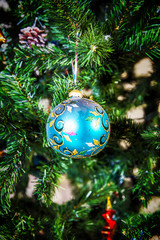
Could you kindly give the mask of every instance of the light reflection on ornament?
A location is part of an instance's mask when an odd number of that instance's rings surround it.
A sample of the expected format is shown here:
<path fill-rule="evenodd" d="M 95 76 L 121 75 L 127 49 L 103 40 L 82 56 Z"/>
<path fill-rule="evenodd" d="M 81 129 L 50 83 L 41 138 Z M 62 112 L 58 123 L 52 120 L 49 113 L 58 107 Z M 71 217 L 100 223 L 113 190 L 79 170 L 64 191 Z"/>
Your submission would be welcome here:
<path fill-rule="evenodd" d="M 64 130 L 62 131 L 67 132 L 76 132 L 77 128 L 77 126 L 76 122 L 72 120 L 67 120 L 69 121 L 65 121 L 64 124 Z"/>
<path fill-rule="evenodd" d="M 100 118 L 97 119 L 99 120 L 96 119 L 91 122 L 91 124 L 92 128 L 96 131 L 98 131 L 100 127 L 100 123 L 99 125 L 100 121 Z"/>

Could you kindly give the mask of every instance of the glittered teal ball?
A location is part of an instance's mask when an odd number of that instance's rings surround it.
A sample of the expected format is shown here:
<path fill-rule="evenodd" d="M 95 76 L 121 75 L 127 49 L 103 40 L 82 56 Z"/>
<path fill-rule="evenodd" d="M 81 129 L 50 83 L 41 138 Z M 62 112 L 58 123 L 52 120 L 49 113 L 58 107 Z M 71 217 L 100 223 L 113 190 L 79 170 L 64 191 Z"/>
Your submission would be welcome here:
<path fill-rule="evenodd" d="M 110 124 L 108 116 L 104 109 L 97 103 L 91 100 L 77 96 L 73 96 L 68 99 L 57 105 L 52 111 L 49 116 L 47 123 L 47 137 L 51 147 L 58 152 L 63 155 L 68 157 L 77 158 L 81 158 L 93 156 L 99 153 L 104 148 L 108 141 L 110 134 Z"/>

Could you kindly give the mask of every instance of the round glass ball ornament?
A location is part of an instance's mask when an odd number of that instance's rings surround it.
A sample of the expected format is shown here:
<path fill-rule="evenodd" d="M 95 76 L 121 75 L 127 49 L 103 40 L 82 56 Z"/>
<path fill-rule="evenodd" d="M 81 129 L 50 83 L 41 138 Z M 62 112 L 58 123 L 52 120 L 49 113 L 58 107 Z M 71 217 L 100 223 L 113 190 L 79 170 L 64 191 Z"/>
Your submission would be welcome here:
<path fill-rule="evenodd" d="M 77 90 L 73 90 L 69 95 L 70 98 L 57 105 L 51 112 L 48 119 L 47 124 L 47 137 L 51 147 L 58 152 L 63 155 L 67 157 L 77 158 L 81 158 L 93 156 L 99 153 L 104 148 L 108 141 L 110 134 L 110 124 L 108 116 L 104 109 L 97 103 L 89 99 L 82 98 L 82 93 Z"/>

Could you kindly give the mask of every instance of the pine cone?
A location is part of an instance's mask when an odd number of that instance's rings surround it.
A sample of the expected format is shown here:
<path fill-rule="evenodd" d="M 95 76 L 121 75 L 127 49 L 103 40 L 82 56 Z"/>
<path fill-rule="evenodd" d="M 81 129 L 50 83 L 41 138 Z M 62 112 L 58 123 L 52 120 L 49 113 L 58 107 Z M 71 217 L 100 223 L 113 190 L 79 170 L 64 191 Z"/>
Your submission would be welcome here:
<path fill-rule="evenodd" d="M 32 45 L 35 45 L 40 47 L 44 47 L 45 45 L 46 39 L 44 39 L 47 35 L 44 30 L 41 30 L 37 27 L 31 26 L 33 27 L 29 27 L 22 29 L 21 30 L 22 34 L 19 34 L 19 44 L 20 42 L 23 46 L 24 47 L 32 48 Z"/>

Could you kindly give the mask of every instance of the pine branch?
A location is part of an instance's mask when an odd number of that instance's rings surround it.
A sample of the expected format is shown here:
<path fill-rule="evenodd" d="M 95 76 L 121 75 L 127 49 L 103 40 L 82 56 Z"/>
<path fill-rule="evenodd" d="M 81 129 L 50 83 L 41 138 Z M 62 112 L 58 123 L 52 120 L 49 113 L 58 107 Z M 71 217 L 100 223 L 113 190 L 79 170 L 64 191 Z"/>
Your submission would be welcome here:
<path fill-rule="evenodd" d="M 9 70 L 8 72 L 7 70 L 5 71 L 0 73 L 1 85 L 2 89 L 1 90 L 5 92 L 8 96 L 14 103 L 17 109 L 24 108 L 30 109 L 32 108 L 31 99 L 33 98 L 35 89 L 33 89 L 33 87 L 31 92 L 28 86 L 25 89 L 24 85 L 23 78 L 19 79 L 14 75 L 11 74 Z M 36 78 L 31 78 L 27 81 L 30 82 L 30 86 L 35 79 Z M 23 82 L 23 86 L 21 82 L 21 80 Z"/>
<path fill-rule="evenodd" d="M 2 108 L 7 109 L 5 110 L 10 109 L 9 114 L 10 112 L 10 119 L 1 112 L 1 116 L 2 122 L 5 125 L 8 120 L 11 123 L 16 127 L 14 128 L 23 129 L 27 129 L 30 135 L 33 128 L 33 125 L 35 125 L 35 131 L 39 129 L 42 124 L 43 126 L 43 120 L 45 121 L 47 116 L 45 112 L 39 110 L 38 105 L 39 97 L 37 101 L 36 95 L 37 87 L 35 83 L 34 85 L 35 78 L 31 77 L 25 78 L 25 75 L 18 78 L 18 77 L 12 74 L 8 70 L 1 72 L 0 77 L 1 81 L 0 84 L 1 88 L 0 90 L 1 96 L 1 100 L 3 103 Z M 30 121 L 31 116 L 32 118 L 32 124 Z M 16 116 L 15 114 L 16 111 Z"/>
<path fill-rule="evenodd" d="M 59 186 L 56 184 L 57 180 L 60 176 L 60 174 L 53 168 L 53 164 L 51 161 L 51 163 L 47 165 L 43 165 L 43 169 L 41 166 L 41 171 L 45 170 L 44 171 L 42 177 L 40 178 L 39 179 L 36 185 L 36 190 L 34 194 L 36 195 L 38 200 L 41 200 L 41 202 L 46 204 L 47 208 L 50 204 L 51 205 L 52 200 L 51 198 L 54 193 L 55 187 Z"/>
<path fill-rule="evenodd" d="M 154 55 L 152 56 L 160 57 L 159 52 L 160 51 L 157 45 L 156 47 L 156 44 L 158 44 L 159 40 L 160 31 L 158 26 L 157 26 L 154 28 L 143 31 L 140 32 L 136 34 L 136 33 L 130 37 L 128 38 L 127 36 L 125 39 L 122 43 L 121 48 L 126 50 L 127 51 L 137 51 L 137 49 L 140 53 L 142 51 L 148 53 L 146 52 L 151 52 L 149 53 Z"/>
<path fill-rule="evenodd" d="M 107 17 L 108 25 L 109 28 L 110 26 L 110 33 L 115 34 L 115 38 L 119 34 L 123 34 L 123 36 L 128 35 L 130 35 L 139 29 L 143 29 L 145 27 L 150 25 L 151 21 L 151 19 L 156 16 L 155 15 L 157 8 L 156 2 L 153 1 L 153 3 L 147 3 L 149 2 L 144 0 L 138 1 L 126 1 L 121 0 L 117 1 L 113 1 L 111 10 Z"/>
<path fill-rule="evenodd" d="M 40 177 L 37 182 L 34 193 L 38 200 L 40 200 L 40 202 L 45 203 L 47 207 L 50 206 L 53 201 L 52 197 L 54 196 L 55 188 L 58 187 L 58 181 L 60 177 L 63 173 L 65 173 L 67 168 L 70 163 L 69 159 L 64 157 L 63 159 L 59 154 L 48 148 L 48 154 L 50 151 L 50 159 L 52 156 L 52 160 L 46 164 L 44 162 L 40 168 L 40 173 L 41 171 Z"/>
<path fill-rule="evenodd" d="M 3 212 L 7 213 L 10 209 L 11 203 L 10 194 L 14 192 L 15 188 L 15 183 L 19 182 L 18 181 L 19 175 L 20 177 L 23 172 L 24 174 L 23 164 L 26 153 L 26 149 L 25 144 L 26 146 L 26 141 L 19 133 L 18 136 L 13 135 L 8 140 L 7 155 L 4 159 L 0 164 L 1 172 L 0 179 L 0 183 L 1 203 L 1 214 L 3 214 Z"/>
<path fill-rule="evenodd" d="M 46 71 L 48 68 L 48 70 L 55 69 L 57 65 L 65 66 L 65 67 L 69 65 L 70 63 L 70 61 L 62 49 L 54 47 L 52 48 L 39 48 L 35 46 L 34 45 L 33 50 L 27 49 L 22 49 L 22 48 L 14 50 L 16 51 L 16 64 L 15 73 L 19 75 L 18 76 L 22 74 L 22 72 L 27 75 L 26 76 L 30 75 L 34 72 L 37 67 L 42 74 L 42 71 Z"/>
<path fill-rule="evenodd" d="M 39 48 L 34 45 L 33 50 L 20 48 L 15 50 L 16 54 L 16 65 L 15 72 L 18 76 L 25 73 L 27 78 L 37 67 L 41 74 L 43 70 L 44 71 L 54 69 L 59 66 L 63 67 L 71 66 L 71 58 L 75 59 L 75 53 L 77 50 L 74 42 L 70 40 L 70 47 L 69 42 L 67 47 L 67 42 L 60 48 L 54 47 L 50 48 Z M 94 27 L 91 25 L 84 33 L 83 37 L 79 37 L 78 56 L 78 61 L 79 65 L 83 67 L 88 65 L 93 66 L 102 65 L 114 50 L 113 49 L 111 39 L 106 40 L 103 32 L 98 27 Z"/>
<path fill-rule="evenodd" d="M 105 61 L 111 54 L 114 51 L 112 46 L 112 42 L 110 38 L 106 39 L 102 30 L 99 26 L 96 26 L 90 25 L 84 33 L 80 38 L 78 49 L 79 63 L 81 67 L 89 65 L 92 67 L 93 66 L 98 66 L 102 65 Z"/>
<path fill-rule="evenodd" d="M 44 9 L 42 3 L 37 0 L 33 1 L 28 1 L 18 2 L 18 7 L 17 5 L 14 10 L 15 14 L 19 19 L 18 25 L 28 26 L 29 24 L 33 25 L 36 18 L 37 16 L 38 20 L 38 24 L 42 25 L 42 21 L 44 23 L 48 22 L 48 17 L 46 11 Z M 15 6 L 17 3 L 16 1 L 14 4 Z"/>
<path fill-rule="evenodd" d="M 150 128 L 144 131 L 145 132 L 141 134 L 144 139 L 149 143 L 149 145 L 153 146 L 153 148 L 158 149 L 156 150 L 160 149 L 160 129 L 157 127 L 153 127 L 155 128 Z"/>
<path fill-rule="evenodd" d="M 53 103 L 52 103 L 54 107 L 63 101 L 68 98 L 68 94 L 70 87 L 73 83 L 72 84 L 73 80 L 74 79 L 70 79 L 70 77 L 60 76 L 57 74 L 55 74 L 55 75 L 52 82 L 49 84 L 48 85 L 48 90 L 52 95 L 53 93 Z"/>
<path fill-rule="evenodd" d="M 160 58 L 160 45 L 157 43 L 155 44 L 145 51 L 145 53 L 147 56 L 153 60 L 155 59 L 153 58 Z"/>
<path fill-rule="evenodd" d="M 120 29 L 119 28 L 119 26 L 123 21 L 125 11 L 127 11 L 128 4 L 127 4 L 125 0 L 121 0 L 117 1 L 115 0 L 112 2 L 112 6 L 109 9 L 109 10 L 106 15 L 106 23 L 107 33 L 110 34 L 116 30 Z"/>
<path fill-rule="evenodd" d="M 155 212 L 156 213 L 145 215 L 147 214 L 140 214 L 134 215 L 128 218 L 127 220 L 123 221 L 123 234 L 125 235 L 125 239 L 135 239 L 133 238 L 140 239 L 149 239 L 155 236 L 155 234 L 159 234 L 158 224 L 159 220 L 159 211 Z"/>
<path fill-rule="evenodd" d="M 150 199 L 151 199 L 155 192 L 155 186 L 157 186 L 156 189 L 156 194 L 160 195 L 159 194 L 160 192 L 159 181 L 160 175 L 160 171 L 152 172 L 145 170 L 139 170 L 138 181 L 136 185 L 133 190 L 133 191 L 141 201 L 144 207 L 147 207 L 147 205 Z"/>
<path fill-rule="evenodd" d="M 65 235 L 66 236 L 68 235 L 70 231 L 69 228 L 70 230 L 70 226 L 71 222 L 70 225 L 68 221 L 67 223 L 63 217 L 62 215 L 61 217 L 61 212 L 59 216 L 58 215 L 54 222 L 54 225 L 51 226 L 51 230 L 53 234 L 52 234 L 55 240 L 61 240 L 66 239 Z M 73 240 L 75 239 L 73 238 L 72 238 Z"/>
<path fill-rule="evenodd" d="M 53 21 L 60 26 L 63 31 L 66 32 L 66 36 L 69 34 L 76 29 L 77 25 L 82 33 L 84 28 L 85 30 L 89 22 L 93 22 L 94 20 L 93 14 L 89 8 L 89 1 L 83 0 L 78 1 L 68 0 L 62 0 L 64 1 L 58 0 L 52 0 L 46 1 L 48 0 L 43 0 L 43 5 L 45 6 L 43 7 L 47 9 L 47 12 L 51 19 Z M 68 34 L 68 29 L 73 29 L 69 32 Z"/>
<path fill-rule="evenodd" d="M 137 1 L 133 2 L 129 1 L 126 3 L 123 1 L 117 1 L 113 3 L 113 8 L 110 13 L 107 19 L 108 26 L 110 27 L 110 33 L 112 33 L 112 37 L 116 39 L 117 44 L 116 45 L 117 50 L 120 50 L 133 52 L 135 51 L 142 52 L 142 51 L 152 58 L 153 57 L 159 57 L 159 34 L 158 13 L 157 6 L 156 2 L 148 4 L 148 1 L 143 0 L 141 1 Z M 117 18 L 114 17 L 117 16 Z"/>
<path fill-rule="evenodd" d="M 25 215 L 24 213 L 20 212 L 11 211 L 10 213 L 0 217 L 1 222 L 0 231 L 1 232 L 0 239 L 4 240 L 13 239 L 22 239 L 23 236 L 23 238 L 32 239 L 30 238 L 34 239 L 35 234 L 34 233 L 35 228 L 34 227 L 34 219 L 30 216 Z"/>

